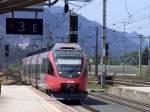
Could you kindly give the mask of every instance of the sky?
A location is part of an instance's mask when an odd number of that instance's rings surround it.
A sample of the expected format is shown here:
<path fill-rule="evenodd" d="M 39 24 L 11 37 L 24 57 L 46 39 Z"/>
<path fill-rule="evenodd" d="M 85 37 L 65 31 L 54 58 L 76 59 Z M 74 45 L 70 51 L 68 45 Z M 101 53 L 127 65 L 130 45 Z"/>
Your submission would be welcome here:
<path fill-rule="evenodd" d="M 145 35 L 145 36 L 150 35 L 150 0 L 107 0 L 107 27 L 108 27 L 115 30 L 123 31 L 124 25 L 125 23 L 125 31 L 130 33 L 135 32 Z M 96 21 L 102 24 L 102 13 L 103 3 L 102 5 L 103 0 L 94 0 L 90 3 L 74 2 L 70 2 L 72 3 L 81 6 L 81 7 L 70 5 L 71 9 L 72 9 L 76 10 L 74 11 L 93 21 Z M 55 4 L 58 5 L 60 5 L 60 3 Z"/>

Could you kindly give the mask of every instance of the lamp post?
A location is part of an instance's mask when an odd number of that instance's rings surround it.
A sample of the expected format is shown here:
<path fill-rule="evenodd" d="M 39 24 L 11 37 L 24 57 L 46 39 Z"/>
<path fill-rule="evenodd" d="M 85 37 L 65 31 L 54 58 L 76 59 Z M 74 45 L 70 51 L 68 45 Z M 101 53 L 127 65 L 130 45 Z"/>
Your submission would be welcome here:
<path fill-rule="evenodd" d="M 123 78 L 124 80 L 124 75 L 125 69 L 124 71 L 125 65 L 124 67 L 125 61 L 124 60 L 125 48 L 125 38 L 124 36 L 123 43 L 123 65 L 122 63 L 123 67 Z M 123 23 L 123 32 L 125 36 L 125 30 L 126 26 L 125 28 L 126 22 L 120 22 Z"/>
<path fill-rule="evenodd" d="M 106 85 L 105 78 L 107 73 L 105 72 L 107 72 L 106 69 L 106 48 L 107 44 L 106 39 L 107 34 L 106 36 L 106 29 L 107 31 L 106 26 L 106 1 L 108 0 L 103 0 L 103 29 L 102 27 L 103 31 L 102 44 L 102 71 L 101 80 L 101 84 L 102 88 L 105 88 L 105 83 Z"/>
<path fill-rule="evenodd" d="M 141 74 L 142 64 L 141 66 L 142 62 L 141 64 L 142 52 L 141 54 L 142 48 L 142 41 L 143 35 L 139 35 L 140 42 L 139 49 L 139 69 L 140 81 L 142 77 Z"/>
<path fill-rule="evenodd" d="M 88 27 L 90 28 L 94 28 L 95 31 L 96 29 L 96 33 L 95 46 L 95 76 L 99 78 L 97 79 L 100 80 L 100 76 L 98 74 L 98 53 L 99 55 L 98 50 L 98 46 L 99 46 L 98 42 L 99 38 L 98 40 L 99 34 L 98 29 L 99 31 L 100 27 Z"/>

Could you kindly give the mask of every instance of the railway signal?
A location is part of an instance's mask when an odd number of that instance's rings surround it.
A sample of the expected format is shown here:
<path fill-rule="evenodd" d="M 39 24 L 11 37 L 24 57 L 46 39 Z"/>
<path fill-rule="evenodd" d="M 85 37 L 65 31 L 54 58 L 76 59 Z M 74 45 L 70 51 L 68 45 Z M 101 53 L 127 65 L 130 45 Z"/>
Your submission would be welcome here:
<path fill-rule="evenodd" d="M 8 57 L 9 55 L 9 44 L 5 44 L 5 57 Z"/>
<path fill-rule="evenodd" d="M 78 15 L 74 13 L 71 13 L 70 16 L 70 41 L 68 42 L 73 43 L 77 43 L 78 41 Z"/>
<path fill-rule="evenodd" d="M 69 5 L 67 4 L 65 4 L 64 11 L 66 14 L 69 10 Z"/>
<path fill-rule="evenodd" d="M 67 13 L 68 13 L 69 9 L 68 0 L 64 0 L 65 3 L 64 8 L 64 12 Z"/>
<path fill-rule="evenodd" d="M 109 45 L 110 44 L 106 43 L 106 64 L 108 64 L 109 52 Z"/>

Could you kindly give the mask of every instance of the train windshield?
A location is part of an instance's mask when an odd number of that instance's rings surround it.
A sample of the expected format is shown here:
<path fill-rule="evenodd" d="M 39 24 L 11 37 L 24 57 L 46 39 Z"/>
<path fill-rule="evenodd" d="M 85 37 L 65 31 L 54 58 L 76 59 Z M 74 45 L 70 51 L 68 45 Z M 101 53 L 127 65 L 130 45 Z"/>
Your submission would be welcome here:
<path fill-rule="evenodd" d="M 59 74 L 63 77 L 68 77 L 72 78 L 75 77 L 79 77 L 80 75 L 81 70 L 82 72 L 83 58 L 83 52 L 62 52 L 60 53 L 56 53 L 56 58 L 55 56 L 57 66 L 58 68 Z"/>

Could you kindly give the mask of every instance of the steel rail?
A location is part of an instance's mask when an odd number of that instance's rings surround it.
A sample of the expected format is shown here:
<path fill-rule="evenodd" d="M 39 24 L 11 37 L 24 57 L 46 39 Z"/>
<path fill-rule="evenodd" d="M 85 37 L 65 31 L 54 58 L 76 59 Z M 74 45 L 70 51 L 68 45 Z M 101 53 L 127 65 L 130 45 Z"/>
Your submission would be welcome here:
<path fill-rule="evenodd" d="M 128 100 L 129 101 L 125 100 L 111 96 L 105 95 L 107 94 L 103 94 L 93 93 L 89 92 L 89 96 L 90 95 L 93 97 L 97 98 L 111 102 L 121 105 L 128 107 L 132 109 L 137 110 L 143 112 L 150 112 L 149 109 L 150 111 L 150 107 L 149 106 L 145 104 L 146 105 L 141 105 L 143 104 L 138 102 L 134 101 L 136 102 L 131 102 Z"/>
<path fill-rule="evenodd" d="M 91 111 L 92 112 L 102 112 L 98 110 L 93 108 L 88 105 L 84 103 L 81 103 L 81 107 L 85 108 Z"/>
<path fill-rule="evenodd" d="M 109 94 L 106 95 L 117 99 L 118 99 L 132 103 L 142 106 L 149 108 L 150 108 L 150 104 L 147 104 L 140 102 L 128 99 L 121 97 Z"/>
<path fill-rule="evenodd" d="M 118 80 L 114 80 L 114 84 L 121 85 L 135 86 L 140 86 L 149 87 L 150 85 L 150 83 L 143 82 L 129 81 Z"/>

